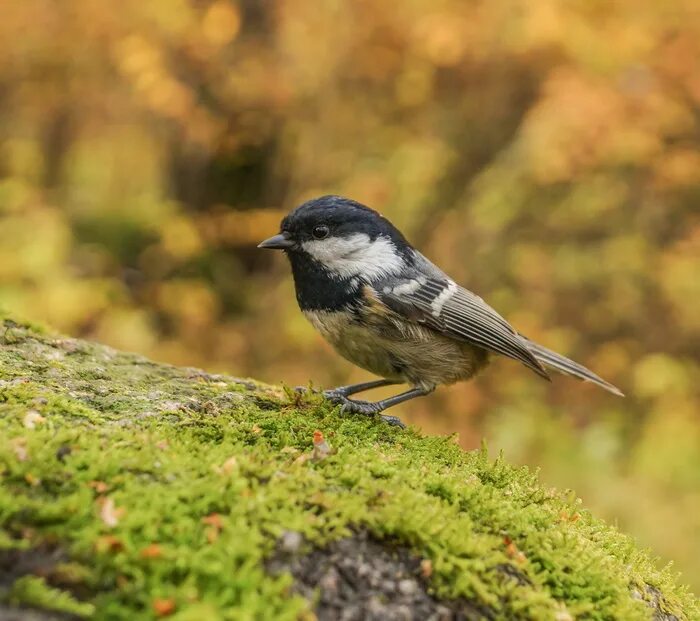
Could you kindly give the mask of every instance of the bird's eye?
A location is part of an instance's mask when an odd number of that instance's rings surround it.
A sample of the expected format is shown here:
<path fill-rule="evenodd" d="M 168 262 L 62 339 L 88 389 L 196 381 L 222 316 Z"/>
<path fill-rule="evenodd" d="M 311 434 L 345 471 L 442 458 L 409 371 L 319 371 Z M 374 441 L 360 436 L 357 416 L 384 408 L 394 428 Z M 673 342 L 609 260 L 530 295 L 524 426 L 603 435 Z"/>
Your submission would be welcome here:
<path fill-rule="evenodd" d="M 317 225 L 312 230 L 312 234 L 315 239 L 320 240 L 326 238 L 329 234 L 330 231 L 328 226 L 324 225 Z"/>

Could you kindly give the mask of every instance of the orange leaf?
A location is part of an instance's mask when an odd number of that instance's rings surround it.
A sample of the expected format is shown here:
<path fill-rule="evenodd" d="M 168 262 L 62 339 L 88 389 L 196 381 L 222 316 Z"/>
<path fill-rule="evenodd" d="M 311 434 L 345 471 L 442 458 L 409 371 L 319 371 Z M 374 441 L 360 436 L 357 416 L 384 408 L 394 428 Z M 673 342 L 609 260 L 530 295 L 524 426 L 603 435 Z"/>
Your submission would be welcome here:
<path fill-rule="evenodd" d="M 312 459 L 315 461 L 319 461 L 328 456 L 331 452 L 331 448 L 325 439 L 323 433 L 317 429 L 313 434 L 313 442 Z"/>
<path fill-rule="evenodd" d="M 201 519 L 202 523 L 213 526 L 218 529 L 223 529 L 223 523 L 221 517 L 218 513 L 213 513 L 207 516 L 206 516 Z"/>
<path fill-rule="evenodd" d="M 511 558 L 517 562 L 522 563 L 526 561 L 526 557 L 518 548 L 511 538 L 505 535 L 504 539 L 504 543 L 506 547 L 506 554 Z"/>
<path fill-rule="evenodd" d="M 156 615 L 161 617 L 170 615 L 174 612 L 176 607 L 175 602 L 171 599 L 166 599 L 156 598 L 153 602 L 153 609 Z"/>
<path fill-rule="evenodd" d="M 162 551 L 159 545 L 154 543 L 147 546 L 141 550 L 140 554 L 141 558 L 150 559 L 160 558 L 162 555 Z"/>

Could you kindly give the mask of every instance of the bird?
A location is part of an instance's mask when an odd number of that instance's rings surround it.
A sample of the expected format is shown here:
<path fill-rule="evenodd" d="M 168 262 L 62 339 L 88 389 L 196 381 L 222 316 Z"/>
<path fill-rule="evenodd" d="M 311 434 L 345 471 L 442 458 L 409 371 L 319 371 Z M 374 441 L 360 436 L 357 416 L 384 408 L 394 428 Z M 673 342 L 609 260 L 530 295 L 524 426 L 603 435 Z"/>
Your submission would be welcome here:
<path fill-rule="evenodd" d="M 542 378 L 551 381 L 548 369 L 590 382 L 618 396 L 624 396 L 620 390 L 585 367 L 531 340 L 519 333 L 495 310 L 480 297 L 457 283 L 410 244 L 406 237 L 387 218 L 368 206 L 338 195 L 326 195 L 305 202 L 294 209 L 281 221 L 279 233 L 261 242 L 257 248 L 282 250 L 290 261 L 298 306 L 307 319 L 342 357 L 382 379 L 324 390 L 324 397 L 341 408 L 342 412 L 381 417 L 388 424 L 405 427 L 399 417 L 382 414 L 388 408 L 432 392 L 439 386 L 470 379 L 485 368 L 495 354 L 518 361 Z M 353 395 L 376 388 L 408 383 L 408 390 L 378 401 L 351 399 Z"/>

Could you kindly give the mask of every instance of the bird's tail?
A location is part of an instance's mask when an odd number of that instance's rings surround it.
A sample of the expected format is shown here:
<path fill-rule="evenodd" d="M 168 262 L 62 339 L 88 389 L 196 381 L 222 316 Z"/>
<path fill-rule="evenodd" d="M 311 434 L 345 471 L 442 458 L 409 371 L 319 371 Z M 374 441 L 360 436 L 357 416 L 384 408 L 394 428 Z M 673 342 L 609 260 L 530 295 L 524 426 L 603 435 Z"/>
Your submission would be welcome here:
<path fill-rule="evenodd" d="M 575 362 L 524 337 L 522 337 L 528 348 L 539 362 L 548 367 L 567 375 L 572 376 L 584 381 L 589 381 L 616 395 L 624 397 L 624 394 L 615 386 L 606 381 L 582 365 Z"/>

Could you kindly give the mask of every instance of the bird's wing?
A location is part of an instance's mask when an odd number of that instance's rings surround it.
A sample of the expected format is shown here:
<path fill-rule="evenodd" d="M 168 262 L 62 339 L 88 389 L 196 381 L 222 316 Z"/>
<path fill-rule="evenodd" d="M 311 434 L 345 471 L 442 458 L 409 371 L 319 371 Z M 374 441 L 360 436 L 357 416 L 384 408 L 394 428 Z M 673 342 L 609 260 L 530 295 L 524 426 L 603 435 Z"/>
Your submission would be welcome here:
<path fill-rule="evenodd" d="M 508 322 L 478 296 L 459 286 L 420 254 L 419 258 L 427 265 L 418 264 L 416 272 L 409 277 L 391 277 L 376 285 L 376 294 L 380 301 L 396 312 L 410 320 L 415 321 L 453 338 L 459 339 L 519 361 L 544 378 L 550 379 L 547 372 L 528 347 L 526 343 L 511 326 Z"/>

